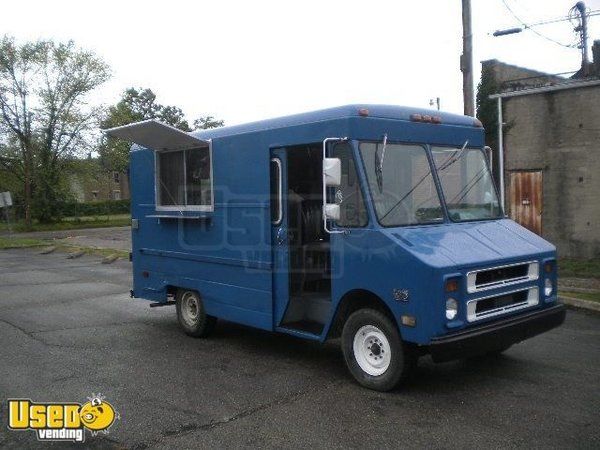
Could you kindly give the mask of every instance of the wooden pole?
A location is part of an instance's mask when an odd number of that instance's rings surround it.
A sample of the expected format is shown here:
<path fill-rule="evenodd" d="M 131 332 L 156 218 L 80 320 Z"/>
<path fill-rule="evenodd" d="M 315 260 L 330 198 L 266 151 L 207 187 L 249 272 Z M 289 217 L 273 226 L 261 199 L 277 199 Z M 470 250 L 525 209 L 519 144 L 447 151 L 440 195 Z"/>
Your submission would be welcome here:
<path fill-rule="evenodd" d="M 463 88 L 464 114 L 470 116 L 475 116 L 474 105 L 473 69 L 472 52 L 472 38 L 471 15 L 471 4 L 470 0 L 462 0 L 462 12 L 463 34 L 463 52 L 461 56 L 461 70 L 463 74 Z"/>

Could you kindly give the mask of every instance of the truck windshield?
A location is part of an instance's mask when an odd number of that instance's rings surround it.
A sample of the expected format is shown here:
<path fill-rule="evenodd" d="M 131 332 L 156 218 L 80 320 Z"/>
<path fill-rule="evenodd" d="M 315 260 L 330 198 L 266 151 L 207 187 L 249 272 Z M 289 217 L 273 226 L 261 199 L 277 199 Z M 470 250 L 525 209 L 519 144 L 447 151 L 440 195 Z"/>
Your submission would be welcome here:
<path fill-rule="evenodd" d="M 383 154 L 384 143 L 361 142 L 359 147 L 367 174 L 368 182 L 378 219 L 382 226 L 395 226 L 441 222 L 444 218 L 440 201 L 425 148 L 424 146 L 412 144 L 393 144 L 387 143 L 385 147 L 385 158 Z"/>
<path fill-rule="evenodd" d="M 450 219 L 454 221 L 464 221 L 500 218 L 502 213 L 486 162 L 483 150 L 472 148 L 467 148 L 463 151 L 459 148 L 437 147 L 433 146 L 431 150 L 438 176 L 446 203 Z"/>

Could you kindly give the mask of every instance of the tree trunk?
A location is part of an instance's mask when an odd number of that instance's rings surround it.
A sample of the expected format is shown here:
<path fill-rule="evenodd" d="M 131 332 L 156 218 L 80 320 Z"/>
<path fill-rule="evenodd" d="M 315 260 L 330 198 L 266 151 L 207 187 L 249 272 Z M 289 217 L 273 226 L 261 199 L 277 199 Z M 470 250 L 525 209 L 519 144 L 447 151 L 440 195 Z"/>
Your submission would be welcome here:
<path fill-rule="evenodd" d="M 31 168 L 29 158 L 26 157 L 24 167 L 24 185 L 25 219 L 25 224 L 28 229 L 32 227 L 31 213 L 32 191 L 31 172 Z"/>

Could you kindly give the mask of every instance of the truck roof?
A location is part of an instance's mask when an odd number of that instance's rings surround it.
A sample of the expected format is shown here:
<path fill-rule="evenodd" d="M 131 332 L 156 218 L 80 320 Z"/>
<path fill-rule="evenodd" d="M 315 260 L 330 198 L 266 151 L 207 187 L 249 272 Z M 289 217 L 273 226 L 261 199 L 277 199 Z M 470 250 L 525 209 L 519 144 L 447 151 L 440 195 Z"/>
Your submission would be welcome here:
<path fill-rule="evenodd" d="M 426 114 L 440 117 L 443 124 L 473 127 L 473 117 L 422 108 L 391 105 L 356 104 L 342 106 L 270 119 L 237 125 L 197 131 L 190 134 L 201 139 L 211 139 L 235 135 L 276 129 L 332 120 L 365 116 L 363 110 L 368 110 L 368 118 L 376 118 L 409 121 L 412 114 Z"/>

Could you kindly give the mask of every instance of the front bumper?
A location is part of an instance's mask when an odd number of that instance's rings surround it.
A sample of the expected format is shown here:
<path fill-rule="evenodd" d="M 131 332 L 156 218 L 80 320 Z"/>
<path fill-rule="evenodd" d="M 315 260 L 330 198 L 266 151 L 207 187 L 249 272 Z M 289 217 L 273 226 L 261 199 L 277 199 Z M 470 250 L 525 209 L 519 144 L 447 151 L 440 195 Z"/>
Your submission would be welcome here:
<path fill-rule="evenodd" d="M 432 339 L 428 349 L 435 362 L 443 362 L 483 354 L 490 351 L 503 349 L 511 345 L 545 332 L 562 324 L 565 318 L 566 310 L 565 305 L 559 304 L 549 308 L 524 314 L 487 324 L 475 329 L 464 330 Z"/>

